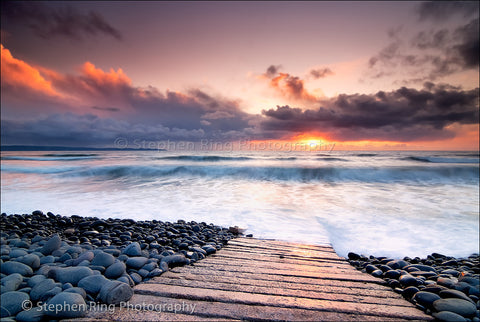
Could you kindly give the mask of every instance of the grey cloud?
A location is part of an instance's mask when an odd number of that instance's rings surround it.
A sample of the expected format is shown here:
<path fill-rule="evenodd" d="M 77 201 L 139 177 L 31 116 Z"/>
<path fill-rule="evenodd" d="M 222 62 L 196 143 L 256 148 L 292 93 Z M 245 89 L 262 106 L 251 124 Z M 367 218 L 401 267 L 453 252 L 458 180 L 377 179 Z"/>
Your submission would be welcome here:
<path fill-rule="evenodd" d="M 324 67 L 326 68 L 322 68 L 314 69 L 310 70 L 310 75 L 314 77 L 316 79 L 323 78 L 327 76 L 332 75 L 334 74 L 332 70 L 330 68 Z"/>
<path fill-rule="evenodd" d="M 92 106 L 92 109 L 111 112 L 116 112 L 120 111 L 120 109 L 115 107 L 104 107 Z"/>
<path fill-rule="evenodd" d="M 281 65 L 270 65 L 267 69 L 265 76 L 271 78 L 277 75 L 278 72 L 281 67 Z"/>
<path fill-rule="evenodd" d="M 267 132 L 286 131 L 302 133 L 310 131 L 329 132 L 334 137 L 341 140 L 354 140 L 379 139 L 401 141 L 408 141 L 421 139 L 430 140 L 452 137 L 453 133 L 446 129 L 448 125 L 456 123 L 461 124 L 474 124 L 479 122 L 478 101 L 478 89 L 466 91 L 445 86 L 437 86 L 430 83 L 422 90 L 403 87 L 393 92 L 379 92 L 373 95 L 365 95 L 357 94 L 349 95 L 343 94 L 336 97 L 322 102 L 322 107 L 304 110 L 287 106 L 279 106 L 275 109 L 263 110 L 264 119 L 260 126 Z"/>
<path fill-rule="evenodd" d="M 102 34 L 110 36 L 118 40 L 122 40 L 122 35 L 120 31 L 107 22 L 103 16 L 97 12 L 93 11 L 86 13 L 79 12 L 64 3 L 54 3 L 14 1 L 2 1 L 2 21 L 5 21 L 2 28 L 17 24 L 21 25 L 25 25 L 32 30 L 35 35 L 44 38 L 51 38 L 57 36 L 62 36 L 79 40 L 87 36 Z"/>
<path fill-rule="evenodd" d="M 417 13 L 420 20 L 430 20 L 438 22 L 447 19 L 453 15 L 457 14 L 461 15 L 466 18 L 470 17 L 479 11 L 479 5 L 478 1 L 427 1 L 419 4 L 417 8 Z"/>

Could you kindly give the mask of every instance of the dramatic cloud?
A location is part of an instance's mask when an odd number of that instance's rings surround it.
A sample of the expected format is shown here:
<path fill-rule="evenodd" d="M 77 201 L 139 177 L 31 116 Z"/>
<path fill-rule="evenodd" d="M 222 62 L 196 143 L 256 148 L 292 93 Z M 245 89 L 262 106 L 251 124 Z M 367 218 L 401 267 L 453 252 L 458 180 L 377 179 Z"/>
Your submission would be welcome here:
<path fill-rule="evenodd" d="M 9 50 L 0 45 L 1 47 L 1 72 L 2 70 L 1 84 L 2 88 L 8 88 L 11 90 L 18 88 L 29 88 L 33 91 L 40 92 L 50 96 L 60 96 L 53 88 L 51 82 L 46 80 L 37 69 L 33 67 L 21 60 L 14 58 Z"/>
<path fill-rule="evenodd" d="M 305 88 L 304 81 L 297 76 L 293 76 L 288 73 L 283 73 L 278 71 L 280 66 L 271 65 L 267 70 L 264 76 L 269 80 L 269 84 L 271 88 L 275 89 L 280 95 L 288 99 L 299 101 L 315 101 L 316 97 L 308 92 Z"/>
<path fill-rule="evenodd" d="M 327 76 L 332 75 L 334 74 L 332 70 L 329 68 L 319 68 L 317 69 L 312 69 L 309 74 L 314 78 L 316 79 L 323 78 Z"/>
<path fill-rule="evenodd" d="M 264 110 L 262 114 L 267 118 L 260 124 L 265 131 L 274 131 L 284 135 L 288 132 L 298 133 L 309 132 L 320 132 L 325 133 L 338 140 L 388 140 L 393 141 L 434 140 L 453 137 L 455 133 L 450 132 L 447 127 L 453 124 L 477 124 L 479 120 L 478 103 L 479 96 L 478 89 L 467 91 L 447 86 L 437 86 L 428 82 L 423 90 L 419 90 L 403 87 L 393 92 L 379 92 L 374 95 L 343 95 L 322 102 L 322 107 L 304 110 L 287 106 L 282 106 L 275 109 Z"/>
<path fill-rule="evenodd" d="M 456 14 L 461 14 L 465 19 L 473 15 L 479 11 L 479 5 L 478 1 L 428 1 L 426 2 L 422 2 L 418 7 L 418 13 L 420 20 L 424 20 L 443 21 Z"/>
<path fill-rule="evenodd" d="M 479 63 L 479 31 L 478 2 L 435 1 L 422 3 L 418 8 L 419 17 L 423 20 L 437 22 L 432 26 L 425 26 L 425 30 L 420 31 L 408 41 L 402 37 L 401 30 L 390 32 L 390 43 L 377 54 L 369 59 L 367 75 L 372 78 L 379 78 L 396 74 L 407 76 L 403 83 L 433 81 L 439 78 L 464 71 L 478 69 Z M 465 23 L 463 18 L 463 23 L 453 28 L 444 23 L 440 29 L 438 22 L 459 14 L 464 18 L 475 16 Z"/>
<path fill-rule="evenodd" d="M 40 2 L 6 1 L 2 1 L 2 21 L 5 21 L 6 26 L 17 23 L 28 26 L 37 36 L 44 38 L 50 38 L 60 36 L 81 40 L 86 36 L 91 36 L 99 34 L 104 34 L 112 37 L 118 40 L 122 40 L 122 34 L 115 28 L 108 23 L 103 16 L 93 10 L 86 13 L 77 12 L 69 6 L 58 8 L 52 8 L 46 3 Z"/>

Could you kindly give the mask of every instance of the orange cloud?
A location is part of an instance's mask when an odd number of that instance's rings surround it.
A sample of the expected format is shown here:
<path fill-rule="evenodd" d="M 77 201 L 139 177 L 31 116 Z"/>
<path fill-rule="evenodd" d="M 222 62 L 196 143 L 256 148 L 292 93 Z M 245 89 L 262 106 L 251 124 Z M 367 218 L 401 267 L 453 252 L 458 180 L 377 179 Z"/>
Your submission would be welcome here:
<path fill-rule="evenodd" d="M 38 69 L 21 60 L 14 58 L 10 51 L 1 44 L 1 66 L 2 74 L 1 81 L 2 87 L 7 86 L 18 89 L 26 88 L 49 96 L 62 96 L 52 87 L 52 83 L 44 78 Z"/>
<path fill-rule="evenodd" d="M 279 73 L 279 75 L 272 78 L 270 82 L 270 86 L 280 92 L 284 96 L 291 99 L 300 100 L 315 101 L 316 97 L 307 91 L 304 86 L 304 81 L 298 77 L 291 75 L 287 73 Z"/>

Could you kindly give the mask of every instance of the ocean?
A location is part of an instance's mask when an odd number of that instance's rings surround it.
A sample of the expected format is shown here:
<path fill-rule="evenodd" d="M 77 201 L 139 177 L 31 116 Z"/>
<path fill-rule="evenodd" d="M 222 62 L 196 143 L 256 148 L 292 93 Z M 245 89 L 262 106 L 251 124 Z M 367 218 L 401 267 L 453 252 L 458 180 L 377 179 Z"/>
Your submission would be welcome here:
<path fill-rule="evenodd" d="M 101 218 L 132 218 L 136 220 L 157 220 L 174 222 L 180 219 L 218 224 L 224 226 L 238 226 L 257 237 L 315 244 L 331 243 L 339 255 L 344 256 L 349 252 L 397 257 L 410 256 L 425 256 L 435 251 L 452 256 L 465 256 L 479 252 L 479 155 L 475 152 L 442 152 L 382 151 L 378 152 L 328 151 L 273 152 L 265 151 L 241 152 L 201 151 L 192 152 L 144 151 L 32 151 L 26 152 L 2 151 L 1 156 L 1 211 L 10 214 L 30 213 L 37 209 L 63 215 L 95 216 Z"/>

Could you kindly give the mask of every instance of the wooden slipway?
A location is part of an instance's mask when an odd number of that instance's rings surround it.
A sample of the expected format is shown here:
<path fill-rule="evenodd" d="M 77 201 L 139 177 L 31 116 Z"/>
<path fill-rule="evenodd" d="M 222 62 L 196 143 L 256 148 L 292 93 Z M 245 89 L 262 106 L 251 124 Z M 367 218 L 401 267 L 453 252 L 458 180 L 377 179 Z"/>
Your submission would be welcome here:
<path fill-rule="evenodd" d="M 248 238 L 238 238 L 230 241 L 226 247 L 191 266 L 179 267 L 151 280 L 136 286 L 128 308 L 116 308 L 110 311 L 89 312 L 87 319 L 142 321 L 147 320 L 189 321 L 214 320 L 302 321 L 388 321 L 411 320 L 432 320 L 432 317 L 425 314 L 386 286 L 382 280 L 360 272 L 351 266 L 345 259 L 338 256 L 331 246 L 304 245 L 277 241 Z"/>

